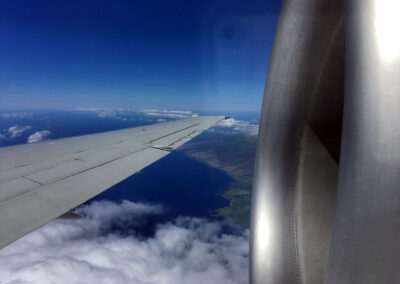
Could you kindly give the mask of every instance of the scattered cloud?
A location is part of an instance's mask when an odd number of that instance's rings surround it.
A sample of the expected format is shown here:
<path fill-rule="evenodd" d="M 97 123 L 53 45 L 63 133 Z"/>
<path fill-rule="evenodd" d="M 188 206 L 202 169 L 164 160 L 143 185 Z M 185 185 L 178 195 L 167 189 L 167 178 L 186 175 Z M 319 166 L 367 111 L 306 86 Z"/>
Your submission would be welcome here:
<path fill-rule="evenodd" d="M 23 133 L 31 129 L 32 127 L 29 125 L 25 126 L 21 126 L 15 125 L 17 126 L 13 126 L 9 128 L 8 128 L 7 132 L 10 137 L 11 138 L 15 138 L 21 136 L 22 134 Z"/>
<path fill-rule="evenodd" d="M 164 111 L 160 111 L 158 112 L 165 113 L 175 113 L 179 114 L 192 115 L 193 113 L 192 111 L 188 111 L 172 110 L 162 110 Z"/>
<path fill-rule="evenodd" d="M 103 118 L 111 117 L 115 117 L 116 115 L 115 111 L 111 110 L 104 110 L 100 111 L 97 115 L 98 117 Z"/>
<path fill-rule="evenodd" d="M 128 109 L 118 108 L 114 109 L 106 108 L 78 108 L 74 110 L 81 111 L 85 111 L 95 113 L 97 117 L 102 118 L 112 118 L 126 120 L 132 120 L 133 115 L 136 120 L 144 120 L 140 116 L 144 114 L 148 119 L 145 119 L 151 122 L 162 122 L 170 120 L 179 119 L 199 116 L 191 111 L 183 110 L 166 110 L 148 109 L 140 111 L 140 112 Z"/>
<path fill-rule="evenodd" d="M 76 108 L 76 110 L 81 111 L 86 111 L 95 112 L 103 110 L 103 108 L 87 107 L 89 108 L 80 107 L 78 108 Z"/>
<path fill-rule="evenodd" d="M 233 118 L 228 119 L 220 121 L 215 127 L 224 129 L 223 128 L 232 130 L 236 133 L 239 133 L 254 136 L 256 136 L 258 133 L 259 124 L 254 124 L 247 121 L 241 120 L 237 120 Z"/>
<path fill-rule="evenodd" d="M 104 118 L 116 117 L 118 113 L 118 111 L 122 111 L 120 109 L 116 109 L 100 108 L 78 108 L 75 110 L 82 111 L 86 111 L 96 113 L 97 117 Z"/>
<path fill-rule="evenodd" d="M 153 117 L 157 117 L 173 119 L 178 119 L 191 117 L 195 117 L 199 116 L 191 111 L 175 110 L 156 110 L 152 109 L 154 110 L 143 110 L 142 112 L 147 116 Z"/>
<path fill-rule="evenodd" d="M 26 112 L 2 112 L 4 113 L 0 113 L 0 118 L 6 119 L 11 118 L 24 118 L 24 117 L 32 115 L 32 113 Z"/>
<path fill-rule="evenodd" d="M 224 233 L 222 223 L 208 221 L 204 219 L 181 217 L 171 222 L 158 225 L 152 237 L 144 238 L 132 232 L 124 235 L 118 228 L 127 230 L 151 214 L 162 214 L 163 208 L 157 205 L 140 204 L 124 201 L 120 204 L 107 201 L 100 201 L 81 207 L 77 211 L 83 218 L 78 221 L 56 220 L 4 248 L 0 252 L 0 283 L 115 283 L 178 284 L 182 283 L 193 284 L 208 283 L 213 284 L 248 283 L 248 232 L 238 235 Z"/>
<path fill-rule="evenodd" d="M 102 118 L 111 118 L 125 121 L 130 120 L 137 120 L 131 116 L 135 116 L 138 112 L 130 109 L 120 108 L 78 108 L 74 110 L 81 111 L 90 112 L 94 113 L 97 117 Z"/>
<path fill-rule="evenodd" d="M 28 143 L 34 143 L 42 141 L 46 139 L 50 136 L 51 132 L 47 130 L 44 130 L 36 132 L 28 137 L 27 142 Z"/>
<path fill-rule="evenodd" d="M 30 125 L 23 126 L 17 125 L 13 126 L 12 126 L 7 129 L 7 128 L 2 130 L 0 134 L 0 140 L 7 139 L 12 139 L 20 137 L 21 135 L 32 128 Z"/>

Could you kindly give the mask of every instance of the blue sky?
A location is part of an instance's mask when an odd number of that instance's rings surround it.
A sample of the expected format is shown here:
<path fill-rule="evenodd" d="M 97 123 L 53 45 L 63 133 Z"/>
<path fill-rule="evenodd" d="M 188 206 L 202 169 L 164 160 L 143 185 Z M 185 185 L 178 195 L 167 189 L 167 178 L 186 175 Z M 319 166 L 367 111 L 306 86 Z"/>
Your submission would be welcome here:
<path fill-rule="evenodd" d="M 13 109 L 38 108 L 115 107 L 137 109 L 150 108 L 167 109 L 217 110 L 259 110 L 261 103 L 271 47 L 280 7 L 280 1 L 251 0 L 247 1 L 224 0 L 138 1 L 18 1 L 1 1 L 0 7 L 0 108 Z"/>

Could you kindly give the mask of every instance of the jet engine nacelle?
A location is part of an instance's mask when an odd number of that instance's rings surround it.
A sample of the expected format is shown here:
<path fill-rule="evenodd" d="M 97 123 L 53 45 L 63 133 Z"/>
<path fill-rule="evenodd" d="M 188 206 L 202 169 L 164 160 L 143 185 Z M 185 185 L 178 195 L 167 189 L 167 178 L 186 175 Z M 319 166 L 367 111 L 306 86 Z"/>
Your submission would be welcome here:
<path fill-rule="evenodd" d="M 380 283 L 399 283 L 400 279 L 400 22 L 400 1 L 392 0 L 316 0 L 288 0 L 283 4 L 273 47 L 262 108 L 255 170 L 252 207 L 250 251 L 250 283 L 323 283 L 327 284 Z"/>

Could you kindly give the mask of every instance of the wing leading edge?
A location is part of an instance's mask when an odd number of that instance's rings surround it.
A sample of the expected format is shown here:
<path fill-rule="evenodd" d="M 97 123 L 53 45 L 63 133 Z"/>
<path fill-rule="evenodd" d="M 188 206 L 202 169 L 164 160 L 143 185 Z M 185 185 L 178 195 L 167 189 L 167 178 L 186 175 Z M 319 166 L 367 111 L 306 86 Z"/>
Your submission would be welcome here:
<path fill-rule="evenodd" d="M 60 216 L 156 161 L 209 128 L 223 118 L 212 116 L 201 116 L 164 123 L 101 133 L 55 140 L 32 144 L 26 144 L 0 148 L 0 248 L 5 246 L 41 226 Z"/>

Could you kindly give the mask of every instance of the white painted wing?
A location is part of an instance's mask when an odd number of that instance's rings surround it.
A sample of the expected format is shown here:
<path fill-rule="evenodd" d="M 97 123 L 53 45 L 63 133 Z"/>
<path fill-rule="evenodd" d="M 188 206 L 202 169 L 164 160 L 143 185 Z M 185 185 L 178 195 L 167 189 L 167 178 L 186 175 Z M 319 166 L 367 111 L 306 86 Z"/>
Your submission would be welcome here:
<path fill-rule="evenodd" d="M 54 140 L 32 144 L 26 144 L 0 148 L 0 248 L 10 243 L 72 209 L 151 164 L 207 129 L 223 118 L 220 117 L 203 116 L 184 119 L 171 122 L 88 135 Z"/>

